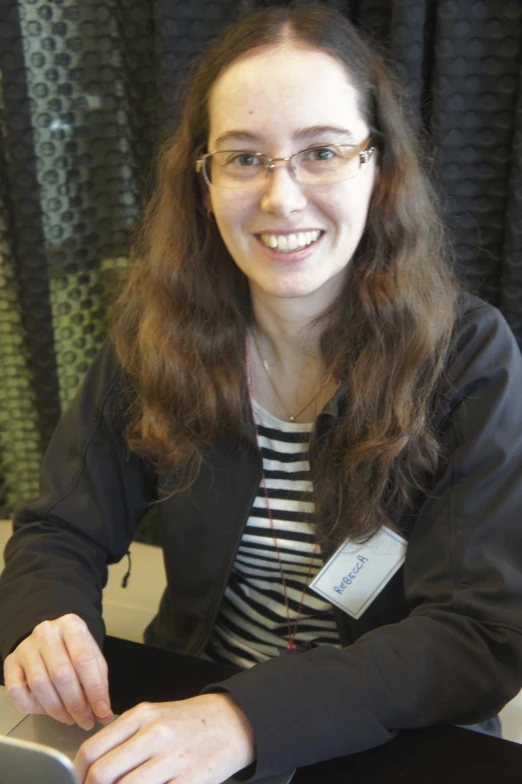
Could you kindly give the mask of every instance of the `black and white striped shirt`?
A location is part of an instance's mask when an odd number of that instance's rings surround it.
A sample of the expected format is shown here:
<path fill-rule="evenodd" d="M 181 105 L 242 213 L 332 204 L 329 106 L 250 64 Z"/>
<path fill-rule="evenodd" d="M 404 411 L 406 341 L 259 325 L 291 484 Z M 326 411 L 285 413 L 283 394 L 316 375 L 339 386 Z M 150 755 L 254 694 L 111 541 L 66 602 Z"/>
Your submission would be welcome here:
<path fill-rule="evenodd" d="M 246 526 L 207 652 L 213 659 L 231 662 L 245 668 L 279 654 L 287 645 L 289 629 L 281 575 L 268 514 L 264 489 L 261 482 Z M 262 456 L 267 492 L 286 584 L 290 619 L 290 630 L 292 634 L 304 589 L 323 566 L 320 550 L 313 551 L 315 543 L 311 521 L 313 510 L 308 449 L 312 424 L 283 422 L 254 402 L 254 413 Z M 327 643 L 339 645 L 339 638 L 330 604 L 306 587 L 295 640 L 296 645 L 311 643 L 318 645 Z"/>

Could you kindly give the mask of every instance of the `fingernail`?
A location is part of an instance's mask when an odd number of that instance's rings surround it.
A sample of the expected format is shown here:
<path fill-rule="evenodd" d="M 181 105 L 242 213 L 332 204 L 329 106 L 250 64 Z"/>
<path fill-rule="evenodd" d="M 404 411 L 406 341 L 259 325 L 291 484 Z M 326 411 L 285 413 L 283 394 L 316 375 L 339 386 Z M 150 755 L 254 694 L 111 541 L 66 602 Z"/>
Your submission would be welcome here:
<path fill-rule="evenodd" d="M 110 710 L 108 705 L 105 701 L 101 700 L 102 701 L 97 702 L 95 706 L 95 711 L 98 716 L 102 717 L 106 716 L 106 715 L 109 711 Z"/>

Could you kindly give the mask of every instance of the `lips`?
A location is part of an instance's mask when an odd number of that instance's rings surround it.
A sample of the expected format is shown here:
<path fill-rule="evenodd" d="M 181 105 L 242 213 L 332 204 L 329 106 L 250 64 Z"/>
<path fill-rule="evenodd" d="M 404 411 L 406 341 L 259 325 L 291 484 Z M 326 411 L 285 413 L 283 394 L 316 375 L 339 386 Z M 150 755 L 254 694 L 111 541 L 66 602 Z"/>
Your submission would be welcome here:
<path fill-rule="evenodd" d="M 310 245 L 318 239 L 321 233 L 318 229 L 313 231 L 285 234 L 264 234 L 260 235 L 261 242 L 270 248 L 275 249 L 281 252 L 289 252 L 302 249 Z"/>
<path fill-rule="evenodd" d="M 255 234 L 254 237 L 259 245 L 268 256 L 280 263 L 291 263 L 304 260 L 309 255 L 315 251 L 315 247 L 322 239 L 325 234 L 323 230 L 310 230 L 310 231 L 281 234 Z M 270 241 L 270 245 L 266 243 Z"/>
<path fill-rule="evenodd" d="M 256 239 L 267 248 L 282 253 L 291 253 L 302 250 L 314 244 L 321 236 L 324 232 L 320 230 L 306 230 L 308 231 L 279 233 L 280 232 L 256 234 Z"/>

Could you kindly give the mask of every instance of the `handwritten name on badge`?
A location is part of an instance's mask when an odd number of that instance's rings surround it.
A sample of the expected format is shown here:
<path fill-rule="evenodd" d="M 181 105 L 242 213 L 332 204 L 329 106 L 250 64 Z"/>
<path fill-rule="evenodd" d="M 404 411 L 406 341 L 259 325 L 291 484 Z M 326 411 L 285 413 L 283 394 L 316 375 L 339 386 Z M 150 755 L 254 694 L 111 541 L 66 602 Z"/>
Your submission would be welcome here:
<path fill-rule="evenodd" d="M 347 540 L 334 554 L 314 579 L 310 585 L 313 590 L 354 618 L 359 618 L 388 582 L 404 563 L 407 543 L 404 538 L 388 529 L 384 528 L 366 544 L 359 545 Z"/>
<path fill-rule="evenodd" d="M 339 585 L 334 585 L 333 590 L 337 593 L 342 595 L 346 587 L 352 584 L 353 580 L 355 580 L 358 573 L 365 563 L 369 563 L 369 559 L 365 556 L 359 555 L 357 557 L 357 561 L 350 572 L 344 576 Z"/>

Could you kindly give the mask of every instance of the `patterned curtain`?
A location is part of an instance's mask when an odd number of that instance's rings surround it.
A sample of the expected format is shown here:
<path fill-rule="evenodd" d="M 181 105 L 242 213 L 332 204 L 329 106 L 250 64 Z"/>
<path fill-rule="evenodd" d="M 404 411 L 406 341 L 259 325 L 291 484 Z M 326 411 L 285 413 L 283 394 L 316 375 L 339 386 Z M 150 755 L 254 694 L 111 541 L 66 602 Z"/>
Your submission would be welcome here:
<path fill-rule="evenodd" d="M 37 493 L 38 463 L 62 410 L 68 405 L 105 333 L 105 314 L 121 274 L 127 269 L 131 233 L 153 183 L 155 149 L 174 124 L 179 110 L 177 91 L 191 63 L 226 23 L 255 8 L 282 3 L 185 0 L 0 0 L 0 399 L 0 517 L 9 517 L 21 500 Z M 460 272 L 468 288 L 502 309 L 522 347 L 522 3 L 518 0 L 355 0 L 325 3 L 339 9 L 381 44 L 402 80 L 416 126 L 434 148 L 434 171 L 444 198 L 447 222 L 455 241 Z M 152 527 L 144 525 L 138 537 L 153 541 Z"/>

